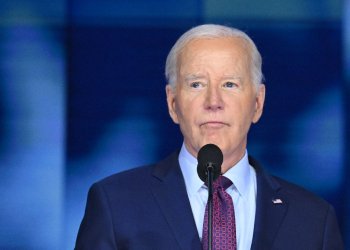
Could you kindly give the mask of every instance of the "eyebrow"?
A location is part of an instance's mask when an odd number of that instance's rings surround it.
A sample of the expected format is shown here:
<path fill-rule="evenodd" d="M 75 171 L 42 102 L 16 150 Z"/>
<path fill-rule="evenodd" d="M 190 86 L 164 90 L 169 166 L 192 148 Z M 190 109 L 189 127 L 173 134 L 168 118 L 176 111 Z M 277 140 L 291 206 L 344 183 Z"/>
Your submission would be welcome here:
<path fill-rule="evenodd" d="M 185 77 L 185 80 L 186 82 L 189 81 L 205 78 L 205 76 L 201 74 L 190 74 Z M 221 78 L 224 80 L 237 79 L 242 80 L 242 76 L 238 75 L 228 75 Z"/>
<path fill-rule="evenodd" d="M 189 75 L 185 77 L 185 81 L 195 80 L 199 79 L 204 78 L 204 76 L 200 74 L 196 75 L 198 74 L 192 74 L 190 75 Z"/>
<path fill-rule="evenodd" d="M 229 75 L 222 78 L 225 79 L 241 79 L 242 81 L 242 77 L 239 75 Z"/>

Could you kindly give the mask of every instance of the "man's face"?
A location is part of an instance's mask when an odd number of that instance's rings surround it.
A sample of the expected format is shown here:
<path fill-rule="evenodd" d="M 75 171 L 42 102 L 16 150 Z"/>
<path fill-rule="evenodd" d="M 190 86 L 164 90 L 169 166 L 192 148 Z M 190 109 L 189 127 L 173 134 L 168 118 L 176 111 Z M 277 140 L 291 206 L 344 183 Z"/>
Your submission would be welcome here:
<path fill-rule="evenodd" d="M 234 165 L 244 156 L 248 131 L 252 122 L 257 122 L 262 114 L 265 92 L 264 85 L 261 85 L 259 94 L 255 89 L 250 74 L 251 63 L 249 57 L 248 44 L 240 38 L 223 37 L 216 39 L 198 39 L 190 41 L 181 52 L 178 57 L 177 85 L 174 94 L 167 85 L 167 100 L 170 114 L 174 122 L 179 124 L 183 135 L 186 148 L 196 158 L 200 148 L 205 145 L 211 143 L 219 146 L 224 155 L 223 172 Z"/>

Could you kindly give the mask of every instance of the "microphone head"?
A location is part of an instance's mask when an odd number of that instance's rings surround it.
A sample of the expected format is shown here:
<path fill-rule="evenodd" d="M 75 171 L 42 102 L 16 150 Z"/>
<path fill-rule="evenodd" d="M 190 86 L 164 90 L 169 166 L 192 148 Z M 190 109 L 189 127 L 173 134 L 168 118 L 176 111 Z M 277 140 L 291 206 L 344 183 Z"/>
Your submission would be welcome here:
<path fill-rule="evenodd" d="M 213 144 L 207 144 L 200 149 L 198 153 L 197 160 L 198 161 L 197 170 L 199 177 L 203 182 L 207 182 L 207 167 L 208 163 L 212 163 L 214 167 L 214 174 L 213 181 L 217 180 L 219 177 L 221 173 L 221 167 L 223 160 L 223 154 L 219 147 Z"/>

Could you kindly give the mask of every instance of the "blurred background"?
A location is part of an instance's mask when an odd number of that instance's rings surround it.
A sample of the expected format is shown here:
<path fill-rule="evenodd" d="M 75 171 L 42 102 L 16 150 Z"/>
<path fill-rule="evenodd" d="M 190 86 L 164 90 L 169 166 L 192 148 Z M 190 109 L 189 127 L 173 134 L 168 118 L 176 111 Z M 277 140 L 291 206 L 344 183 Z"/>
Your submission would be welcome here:
<path fill-rule="evenodd" d="M 264 113 L 261 120 L 250 129 L 248 145 L 248 152 L 260 161 L 269 172 L 309 189 L 335 206 L 345 245 L 350 249 L 350 84 L 350 0 L 171 0 L 165 1 L 147 0 L 18 0 L 10 1 L 0 0 L 0 249 L 46 250 L 73 249 L 77 232 L 84 212 L 88 189 L 95 181 L 117 172 L 158 161 L 181 147 L 183 139 L 178 127 L 170 119 L 166 105 L 164 67 L 167 54 L 179 36 L 191 27 L 205 23 L 223 24 L 242 29 L 254 40 L 263 58 L 263 70 L 267 92 Z"/>

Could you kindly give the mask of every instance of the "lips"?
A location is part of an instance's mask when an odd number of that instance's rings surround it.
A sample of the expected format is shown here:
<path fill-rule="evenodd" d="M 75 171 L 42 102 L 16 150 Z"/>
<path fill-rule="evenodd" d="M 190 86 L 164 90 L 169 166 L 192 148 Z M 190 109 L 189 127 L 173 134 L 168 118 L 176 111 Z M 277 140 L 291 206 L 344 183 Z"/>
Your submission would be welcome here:
<path fill-rule="evenodd" d="M 214 128 L 218 128 L 222 127 L 226 125 L 229 125 L 225 123 L 220 121 L 208 121 L 206 122 L 201 124 L 201 126 L 209 127 Z"/>

